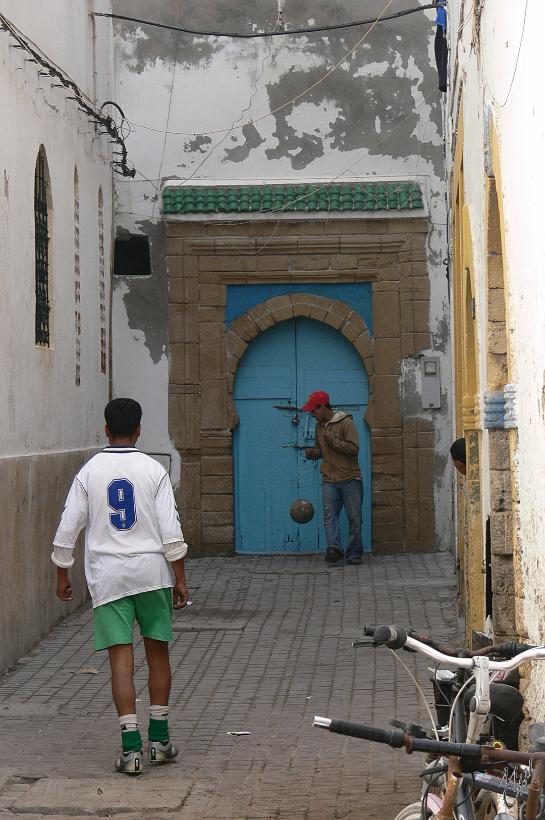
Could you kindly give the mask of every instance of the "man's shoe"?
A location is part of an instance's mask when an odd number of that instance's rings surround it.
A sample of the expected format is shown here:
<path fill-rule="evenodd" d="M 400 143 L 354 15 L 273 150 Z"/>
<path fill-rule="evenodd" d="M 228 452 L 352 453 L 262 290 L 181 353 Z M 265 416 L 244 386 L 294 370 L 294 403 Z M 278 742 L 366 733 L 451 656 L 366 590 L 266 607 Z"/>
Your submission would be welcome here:
<path fill-rule="evenodd" d="M 334 546 L 329 546 L 326 551 L 325 560 L 330 563 L 335 563 L 343 559 L 343 553 L 339 548 Z"/>
<path fill-rule="evenodd" d="M 177 747 L 169 741 L 165 743 L 158 741 L 150 741 L 149 745 L 148 754 L 150 763 L 153 764 L 166 763 L 175 761 L 179 751 Z"/>
<path fill-rule="evenodd" d="M 115 767 L 119 772 L 135 776 L 141 775 L 143 772 L 143 754 L 141 749 L 140 751 L 122 752 L 120 756 L 115 763 Z"/>
<path fill-rule="evenodd" d="M 344 562 L 350 565 L 361 565 L 362 561 L 362 559 L 360 556 L 356 556 L 345 560 L 347 561 Z"/>

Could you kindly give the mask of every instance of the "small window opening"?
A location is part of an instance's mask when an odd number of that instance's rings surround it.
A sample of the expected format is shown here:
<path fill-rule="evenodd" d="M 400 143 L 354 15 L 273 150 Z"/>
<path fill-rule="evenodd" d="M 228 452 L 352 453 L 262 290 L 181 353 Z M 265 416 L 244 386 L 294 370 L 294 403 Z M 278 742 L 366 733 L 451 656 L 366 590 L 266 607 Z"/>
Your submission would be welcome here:
<path fill-rule="evenodd" d="M 146 235 L 132 234 L 119 237 L 115 240 L 114 269 L 115 276 L 146 276 L 151 275 L 151 269 L 150 246 L 149 239 Z"/>

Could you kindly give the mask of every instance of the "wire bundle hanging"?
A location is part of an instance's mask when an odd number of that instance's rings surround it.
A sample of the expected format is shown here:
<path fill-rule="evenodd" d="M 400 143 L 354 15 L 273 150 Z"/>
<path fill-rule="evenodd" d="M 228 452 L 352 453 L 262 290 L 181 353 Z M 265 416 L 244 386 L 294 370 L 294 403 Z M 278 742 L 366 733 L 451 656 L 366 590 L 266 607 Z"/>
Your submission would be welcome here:
<path fill-rule="evenodd" d="M 52 87 L 62 87 L 71 93 L 66 99 L 77 102 L 80 110 L 88 116 L 91 121 L 98 125 L 104 135 L 108 135 L 113 143 L 117 145 L 118 150 L 113 152 L 114 156 L 120 157 L 112 162 L 115 171 L 126 177 L 135 177 L 136 170 L 128 163 L 128 154 L 122 131 L 125 124 L 129 125 L 122 110 L 115 102 L 106 101 L 98 109 L 78 86 L 62 69 L 57 66 L 34 44 L 18 30 L 10 20 L 0 13 L 0 30 L 8 33 L 16 42 L 15 48 L 25 50 L 29 56 L 26 60 L 36 63 L 40 68 L 40 74 L 58 81 Z M 119 127 L 113 117 L 104 113 L 104 107 L 113 106 L 123 119 Z"/>

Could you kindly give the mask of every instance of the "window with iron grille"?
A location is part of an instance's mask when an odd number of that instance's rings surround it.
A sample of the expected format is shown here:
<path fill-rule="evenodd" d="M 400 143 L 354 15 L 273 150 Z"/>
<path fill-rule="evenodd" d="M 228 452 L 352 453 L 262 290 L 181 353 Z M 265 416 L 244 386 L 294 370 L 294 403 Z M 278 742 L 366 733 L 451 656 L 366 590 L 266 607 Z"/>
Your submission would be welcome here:
<path fill-rule="evenodd" d="M 48 347 L 50 343 L 50 315 L 49 292 L 49 240 L 48 225 L 49 217 L 48 198 L 49 178 L 45 151 L 42 145 L 39 151 L 36 164 L 34 186 L 35 247 L 35 344 Z"/>

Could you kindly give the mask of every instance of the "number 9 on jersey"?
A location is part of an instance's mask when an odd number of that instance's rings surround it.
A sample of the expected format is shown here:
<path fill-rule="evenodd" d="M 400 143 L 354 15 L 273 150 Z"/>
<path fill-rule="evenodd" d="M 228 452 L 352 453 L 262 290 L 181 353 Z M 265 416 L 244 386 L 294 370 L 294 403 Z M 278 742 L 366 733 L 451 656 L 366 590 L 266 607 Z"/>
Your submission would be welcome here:
<path fill-rule="evenodd" d="M 116 512 L 110 514 L 110 523 L 116 530 L 121 531 L 130 530 L 134 525 L 137 519 L 135 500 L 134 486 L 128 479 L 116 479 L 109 484 L 107 490 L 108 502 L 108 506 Z"/>

